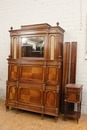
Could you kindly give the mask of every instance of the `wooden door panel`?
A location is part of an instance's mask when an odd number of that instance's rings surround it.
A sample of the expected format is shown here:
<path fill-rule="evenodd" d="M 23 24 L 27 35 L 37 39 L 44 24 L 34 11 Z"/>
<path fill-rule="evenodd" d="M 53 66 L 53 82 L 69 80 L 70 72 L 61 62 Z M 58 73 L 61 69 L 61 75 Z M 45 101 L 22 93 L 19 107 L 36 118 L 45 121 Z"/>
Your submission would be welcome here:
<path fill-rule="evenodd" d="M 54 115 L 54 116 L 58 115 L 59 109 L 59 86 L 58 85 L 56 86 L 46 86 L 44 97 L 44 104 L 45 110 L 45 114 Z"/>
<path fill-rule="evenodd" d="M 44 67 L 40 66 L 32 66 L 34 65 L 30 66 L 22 65 L 20 68 L 20 82 L 24 82 L 33 83 L 43 83 L 44 81 Z"/>
<path fill-rule="evenodd" d="M 56 66 L 47 66 L 47 85 L 54 85 L 58 84 L 58 67 Z"/>
<path fill-rule="evenodd" d="M 42 106 L 43 102 L 43 86 L 42 85 L 38 85 L 30 84 L 20 83 L 18 89 L 18 100 L 19 102 L 23 102 L 28 103 L 32 105 L 37 105 Z"/>
<path fill-rule="evenodd" d="M 56 107 L 56 99 L 55 101 L 56 98 L 55 91 L 49 90 L 51 91 L 47 90 L 46 93 L 46 95 L 45 106 L 52 107 Z"/>
<path fill-rule="evenodd" d="M 77 102 L 79 98 L 77 97 L 79 97 L 78 93 L 73 92 L 69 92 L 68 94 L 68 91 L 65 95 L 65 102 L 67 100 L 69 102 Z"/>
<path fill-rule="evenodd" d="M 45 89 L 44 99 L 44 103 L 45 107 L 51 107 L 56 108 L 58 106 L 59 96 L 58 98 L 59 94 L 59 86 L 58 85 L 56 86 L 46 86 Z"/>
<path fill-rule="evenodd" d="M 14 83 L 11 82 L 7 82 L 7 99 L 12 100 L 16 100 L 16 93 L 17 83 L 12 82 Z"/>
<path fill-rule="evenodd" d="M 7 84 L 6 91 L 6 105 L 12 105 L 10 106 L 14 105 L 13 106 L 16 104 L 17 98 L 17 82 L 11 82 L 7 81 L 6 86 Z"/>
<path fill-rule="evenodd" d="M 9 70 L 8 73 L 8 80 L 11 81 L 18 81 L 19 75 L 18 71 L 19 73 L 18 64 L 9 64 L 8 69 Z"/>

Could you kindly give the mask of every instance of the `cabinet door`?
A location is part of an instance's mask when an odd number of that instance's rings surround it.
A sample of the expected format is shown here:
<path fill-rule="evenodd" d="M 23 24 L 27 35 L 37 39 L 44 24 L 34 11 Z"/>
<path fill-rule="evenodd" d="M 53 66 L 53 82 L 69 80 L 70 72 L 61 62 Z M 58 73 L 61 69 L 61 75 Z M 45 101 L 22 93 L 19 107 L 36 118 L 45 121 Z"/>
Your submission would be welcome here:
<path fill-rule="evenodd" d="M 17 96 L 17 86 L 18 86 L 17 82 L 11 82 L 7 81 L 6 86 L 7 84 L 6 89 L 6 105 L 10 106 L 14 106 L 15 107 L 16 106 Z"/>
<path fill-rule="evenodd" d="M 47 114 L 57 116 L 58 116 L 59 108 L 59 86 L 46 86 L 44 98 L 45 114 Z"/>
<path fill-rule="evenodd" d="M 19 75 L 18 63 L 14 61 L 13 63 L 13 61 L 9 61 L 8 68 L 8 80 L 12 82 L 17 81 L 18 81 Z"/>
<path fill-rule="evenodd" d="M 73 91 L 69 92 L 66 92 L 65 95 L 65 101 L 70 102 L 78 102 L 79 100 L 79 94 L 76 92 L 71 92 Z"/>
<path fill-rule="evenodd" d="M 44 82 L 44 78 L 45 68 L 46 68 L 44 64 L 44 61 L 40 61 L 28 60 L 30 61 L 25 61 L 25 64 L 24 61 L 22 64 L 21 62 L 20 69 L 20 82 L 23 82 L 31 84 L 33 83 L 34 84 L 43 84 Z"/>
<path fill-rule="evenodd" d="M 48 60 L 50 61 L 47 61 L 46 75 L 46 81 L 47 85 L 52 85 L 50 86 L 55 85 L 62 83 L 61 82 L 61 62 L 59 62 L 55 60 L 56 61 L 52 60 Z"/>
<path fill-rule="evenodd" d="M 21 108 L 32 111 L 39 112 L 41 113 L 43 108 L 43 89 L 44 85 L 37 85 L 33 84 L 19 83 L 18 92 L 18 107 Z"/>

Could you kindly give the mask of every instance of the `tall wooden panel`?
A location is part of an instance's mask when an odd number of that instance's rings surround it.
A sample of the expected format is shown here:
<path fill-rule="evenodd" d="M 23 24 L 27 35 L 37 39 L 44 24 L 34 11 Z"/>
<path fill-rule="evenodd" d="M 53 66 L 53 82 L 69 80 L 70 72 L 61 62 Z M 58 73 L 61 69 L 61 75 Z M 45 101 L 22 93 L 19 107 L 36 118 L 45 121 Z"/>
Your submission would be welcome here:
<path fill-rule="evenodd" d="M 77 42 L 72 42 L 71 45 L 71 54 L 70 61 L 70 65 L 69 69 L 70 67 L 70 72 L 69 83 L 75 83 L 76 81 L 76 65 L 77 51 Z M 74 103 L 68 103 L 68 108 L 70 111 L 74 111 Z"/>
<path fill-rule="evenodd" d="M 64 44 L 63 57 L 63 71 L 62 84 L 61 97 L 62 101 L 61 99 L 61 112 L 64 113 L 64 88 L 67 83 L 68 83 L 69 79 L 69 68 L 70 54 L 70 42 L 65 42 Z"/>
<path fill-rule="evenodd" d="M 72 44 L 71 49 L 71 58 L 70 71 L 70 83 L 75 83 L 76 81 L 76 65 L 77 51 L 77 42 L 72 42 L 71 46 Z"/>

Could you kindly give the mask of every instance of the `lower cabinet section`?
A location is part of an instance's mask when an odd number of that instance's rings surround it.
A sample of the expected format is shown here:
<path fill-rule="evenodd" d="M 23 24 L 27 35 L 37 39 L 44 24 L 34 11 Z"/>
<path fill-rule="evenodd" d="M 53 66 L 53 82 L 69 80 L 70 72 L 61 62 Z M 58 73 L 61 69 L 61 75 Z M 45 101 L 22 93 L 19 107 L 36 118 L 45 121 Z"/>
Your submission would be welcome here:
<path fill-rule="evenodd" d="M 8 82 L 7 80 L 6 85 L 6 104 L 7 108 L 10 106 L 15 107 L 17 104 L 17 86 L 18 86 L 17 82 Z"/>
<path fill-rule="evenodd" d="M 59 108 L 59 86 L 58 85 L 56 86 L 46 86 L 44 94 L 44 104 L 45 110 L 45 114 L 52 115 L 58 117 L 59 110 L 58 112 Z"/>
<path fill-rule="evenodd" d="M 11 82 L 7 81 L 6 86 L 7 84 L 6 90 L 7 88 L 6 93 L 7 91 L 6 96 L 6 102 L 5 104 L 7 109 L 9 109 L 9 107 L 16 108 L 16 109 L 20 109 L 34 112 L 41 113 L 42 117 L 45 114 L 49 115 L 54 116 L 57 118 L 58 118 L 59 110 L 59 87 L 58 85 L 52 86 L 47 86 L 44 84 L 32 84 L 16 82 Z"/>

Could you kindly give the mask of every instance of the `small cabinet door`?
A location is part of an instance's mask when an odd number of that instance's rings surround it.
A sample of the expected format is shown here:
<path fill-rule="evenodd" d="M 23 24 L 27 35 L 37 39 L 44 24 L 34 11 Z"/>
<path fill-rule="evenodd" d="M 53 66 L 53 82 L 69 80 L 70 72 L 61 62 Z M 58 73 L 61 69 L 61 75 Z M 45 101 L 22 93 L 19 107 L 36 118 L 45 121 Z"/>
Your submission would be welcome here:
<path fill-rule="evenodd" d="M 6 105 L 15 106 L 16 106 L 17 96 L 17 84 L 18 86 L 17 82 L 11 82 L 7 81 L 6 86 L 7 84 L 6 89 Z"/>
<path fill-rule="evenodd" d="M 48 62 L 47 60 L 46 74 L 46 82 L 47 86 L 51 85 L 52 86 L 53 85 L 54 86 L 58 84 L 61 84 L 61 61 L 55 60 L 49 60 Z"/>
<path fill-rule="evenodd" d="M 14 60 L 15 61 L 9 60 L 8 63 L 9 61 L 8 66 L 8 80 L 12 82 L 18 81 L 19 77 L 19 69 L 18 62 L 17 62 Z"/>
<path fill-rule="evenodd" d="M 79 94 L 76 92 L 66 92 L 65 95 L 65 101 L 70 102 L 78 102 L 79 100 Z"/>
<path fill-rule="evenodd" d="M 43 107 L 43 86 L 45 85 L 37 85 L 33 84 L 19 83 L 18 90 L 18 107 L 23 108 L 24 108 L 31 111 L 40 112 L 41 114 Z"/>
<path fill-rule="evenodd" d="M 56 86 L 46 86 L 45 91 L 44 99 L 45 113 L 46 114 L 57 116 L 58 116 L 59 108 L 59 86 L 58 85 Z"/>

